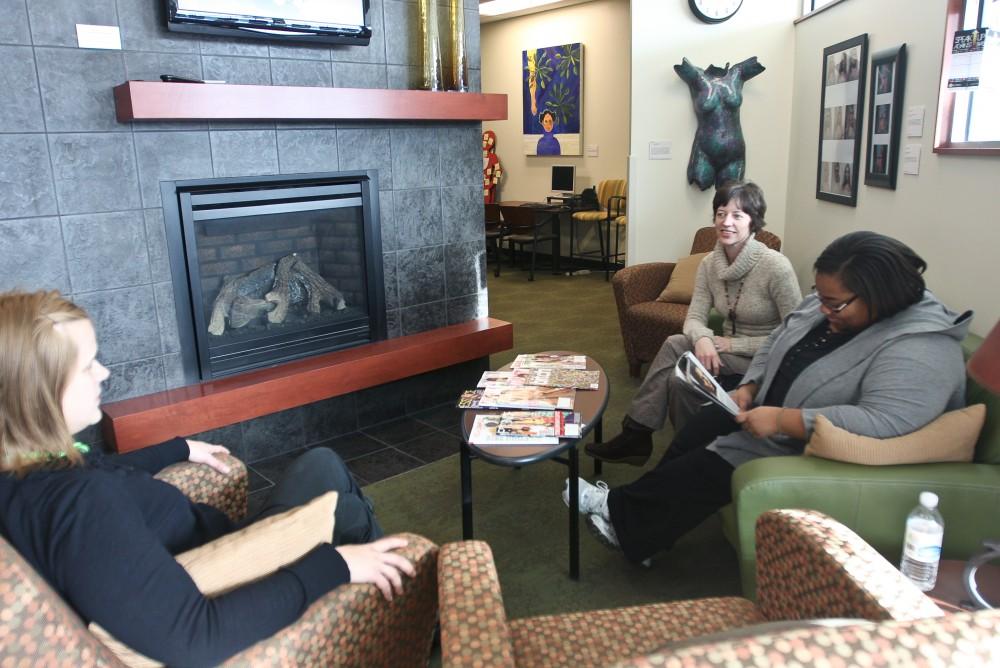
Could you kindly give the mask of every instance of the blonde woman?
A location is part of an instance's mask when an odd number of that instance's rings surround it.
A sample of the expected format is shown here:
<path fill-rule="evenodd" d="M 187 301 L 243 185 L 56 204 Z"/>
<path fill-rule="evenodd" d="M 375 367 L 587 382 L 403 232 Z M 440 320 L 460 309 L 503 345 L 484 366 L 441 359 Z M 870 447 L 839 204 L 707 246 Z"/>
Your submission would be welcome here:
<path fill-rule="evenodd" d="M 123 455 L 106 455 L 74 440 L 72 435 L 100 420 L 101 385 L 110 373 L 97 359 L 98 348 L 94 329 L 85 312 L 55 292 L 0 293 L 0 532 L 86 622 L 96 622 L 134 650 L 170 665 L 214 665 L 293 622 L 318 598 L 345 582 L 374 582 L 387 598 L 400 591 L 402 574 L 413 575 L 412 564 L 392 551 L 406 543 L 398 538 L 378 539 L 382 533 L 369 505 L 344 465 L 332 450 L 317 448 L 296 459 L 256 519 L 287 509 L 333 489 L 340 493 L 333 544 L 321 544 L 299 560 L 269 576 L 209 600 L 172 556 L 207 542 L 237 528 L 217 509 L 189 501 L 179 490 L 151 476 L 171 463 L 188 460 L 228 473 L 228 467 L 216 456 L 229 451 L 221 446 L 181 438 Z"/>

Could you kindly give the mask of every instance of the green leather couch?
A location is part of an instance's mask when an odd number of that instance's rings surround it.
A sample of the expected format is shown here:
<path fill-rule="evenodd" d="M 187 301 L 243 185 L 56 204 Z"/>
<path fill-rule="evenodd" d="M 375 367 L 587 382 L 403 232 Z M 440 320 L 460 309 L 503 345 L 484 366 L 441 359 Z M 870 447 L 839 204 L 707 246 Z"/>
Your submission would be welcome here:
<path fill-rule="evenodd" d="M 1000 538 L 1000 396 L 990 394 L 970 379 L 967 388 L 967 404 L 986 403 L 987 409 L 986 422 L 977 444 L 973 463 L 944 463 L 890 466 L 864 466 L 802 456 L 765 458 L 746 463 L 735 470 L 732 485 L 733 503 L 721 510 L 725 534 L 738 551 L 744 595 L 754 598 L 756 574 L 754 529 L 758 516 L 771 508 L 804 508 L 822 511 L 851 528 L 893 563 L 900 561 L 905 517 L 917 503 L 919 492 L 926 490 L 935 492 L 940 498 L 939 508 L 945 520 L 943 558 L 964 560 L 979 550 L 983 538 Z M 980 337 L 970 334 L 962 344 L 967 359 L 982 341 Z"/>

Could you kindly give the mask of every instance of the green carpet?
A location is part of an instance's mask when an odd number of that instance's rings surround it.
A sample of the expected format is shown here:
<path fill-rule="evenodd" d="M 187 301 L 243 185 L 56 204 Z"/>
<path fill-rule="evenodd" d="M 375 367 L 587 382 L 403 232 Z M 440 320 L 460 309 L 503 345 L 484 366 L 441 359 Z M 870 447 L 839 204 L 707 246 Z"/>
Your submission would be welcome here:
<path fill-rule="evenodd" d="M 473 461 L 473 498 L 475 538 L 489 542 L 497 564 L 509 618 L 716 595 L 740 595 L 737 555 L 722 536 L 719 518 L 713 517 L 679 542 L 671 551 L 656 556 L 650 569 L 630 565 L 622 556 L 599 545 L 580 519 L 581 573 L 579 582 L 568 578 L 568 512 L 560 497 L 568 468 L 555 462 L 538 463 L 518 470 Z M 512 360 L 516 353 L 549 350 L 570 350 L 590 355 L 603 366 L 610 380 L 611 394 L 605 416 L 605 438 L 615 435 L 639 381 L 628 376 L 611 286 L 600 272 L 571 278 L 537 271 L 535 282 L 527 282 L 527 273 L 505 267 L 500 278 L 489 277 L 490 315 L 514 323 L 514 349 L 491 359 L 493 369 Z M 413 531 L 440 543 L 461 540 L 461 517 L 459 464 L 457 455 L 367 487 L 387 532 Z M 632 481 L 642 470 L 628 465 L 605 465 L 603 478 L 612 486 Z M 647 468 L 656 463 L 670 439 L 669 429 L 656 435 L 656 448 Z M 582 475 L 593 481 L 592 459 L 581 455 Z"/>

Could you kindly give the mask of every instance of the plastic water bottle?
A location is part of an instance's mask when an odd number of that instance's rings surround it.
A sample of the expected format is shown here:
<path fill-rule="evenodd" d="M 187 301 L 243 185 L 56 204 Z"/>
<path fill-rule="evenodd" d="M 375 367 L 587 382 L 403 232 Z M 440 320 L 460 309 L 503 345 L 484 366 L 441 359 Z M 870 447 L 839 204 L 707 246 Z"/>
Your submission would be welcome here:
<path fill-rule="evenodd" d="M 944 524 L 943 519 L 937 508 L 939 500 L 936 494 L 924 491 L 919 496 L 919 503 L 907 517 L 903 550 L 900 571 L 910 579 L 923 591 L 929 591 L 935 587 L 943 538 Z"/>

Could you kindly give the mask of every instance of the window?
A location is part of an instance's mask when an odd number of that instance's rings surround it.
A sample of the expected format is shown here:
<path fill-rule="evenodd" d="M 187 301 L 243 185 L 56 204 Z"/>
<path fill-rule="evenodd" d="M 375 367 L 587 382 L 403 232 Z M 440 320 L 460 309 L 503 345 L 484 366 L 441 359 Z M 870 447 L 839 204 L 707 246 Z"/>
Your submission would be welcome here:
<path fill-rule="evenodd" d="M 947 87 L 951 74 L 953 41 L 957 30 L 1000 29 L 1000 0 L 949 0 L 934 151 L 941 153 L 979 153 L 1000 155 L 1000 73 L 995 60 L 984 54 L 984 63 L 989 63 L 980 74 L 980 85 L 972 90 L 957 90 Z M 987 49 L 995 44 L 987 40 Z"/>
<path fill-rule="evenodd" d="M 839 0 L 803 0 L 802 15 L 805 16 L 829 4 L 830 4 Z"/>

